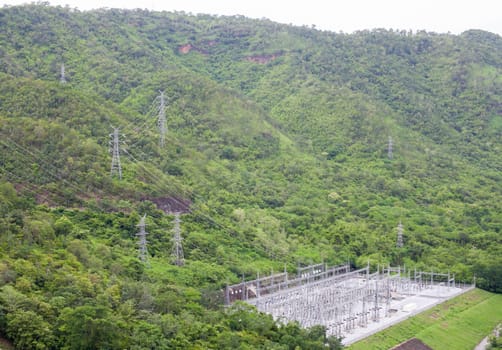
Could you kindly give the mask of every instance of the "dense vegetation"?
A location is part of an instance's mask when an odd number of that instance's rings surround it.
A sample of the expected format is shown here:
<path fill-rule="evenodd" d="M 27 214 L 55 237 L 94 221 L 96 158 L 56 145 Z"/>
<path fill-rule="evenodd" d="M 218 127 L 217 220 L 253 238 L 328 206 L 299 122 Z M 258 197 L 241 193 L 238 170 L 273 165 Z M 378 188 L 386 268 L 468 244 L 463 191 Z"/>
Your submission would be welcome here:
<path fill-rule="evenodd" d="M 110 10 L 85 12 L 40 4 L 0 9 L 0 331 L 20 349 L 260 348 L 279 349 L 338 347 L 336 339 L 326 339 L 323 327 L 303 330 L 294 324 L 281 325 L 241 304 L 224 310 L 221 306 L 221 290 L 226 284 L 286 268 L 293 273 L 297 265 L 315 262 L 366 264 L 397 264 L 454 272 L 458 280 L 470 282 L 475 274 L 479 287 L 500 293 L 502 286 L 502 157 L 502 37 L 477 30 L 455 35 L 378 30 L 344 34 L 236 17 L 193 16 L 182 13 Z M 122 157 L 123 180 L 110 176 L 109 134 L 115 126 L 125 135 Z M 172 215 L 171 211 L 182 210 L 185 266 L 172 265 Z M 160 148 L 156 120 L 156 98 L 162 89 L 166 95 L 168 127 L 165 146 Z M 147 213 L 149 265 L 137 259 L 137 223 Z M 405 247 L 396 249 L 396 225 L 401 221 L 405 229 Z M 66 83 L 59 83 L 61 64 L 65 64 Z M 388 157 L 388 137 L 393 139 L 393 155 Z"/>

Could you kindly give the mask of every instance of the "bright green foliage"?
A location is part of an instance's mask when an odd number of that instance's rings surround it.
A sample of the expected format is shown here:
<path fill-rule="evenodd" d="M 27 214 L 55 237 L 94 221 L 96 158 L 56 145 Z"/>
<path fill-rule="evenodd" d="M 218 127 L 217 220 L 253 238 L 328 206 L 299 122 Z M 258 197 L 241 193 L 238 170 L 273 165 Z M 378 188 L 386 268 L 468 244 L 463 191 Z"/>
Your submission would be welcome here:
<path fill-rule="evenodd" d="M 1 334 L 34 347 L 46 337 L 47 347 L 108 348 L 243 348 L 289 349 L 339 345 L 337 339 L 325 339 L 323 329 L 301 330 L 296 324 L 280 325 L 264 315 L 245 309 L 221 310 L 223 286 L 257 276 L 314 262 L 366 264 L 395 264 L 453 272 L 458 280 L 470 282 L 475 274 L 480 288 L 501 292 L 502 163 L 501 152 L 502 115 L 502 39 L 496 35 L 472 29 L 458 36 L 383 30 L 363 31 L 348 35 L 243 18 L 132 10 L 100 10 L 85 12 L 40 4 L 0 9 L 0 240 Z M 186 264 L 181 268 L 171 264 L 173 216 L 167 212 L 191 207 L 182 217 L 183 245 Z M 111 177 L 109 145 L 112 126 L 121 128 L 123 180 Z M 164 90 L 168 131 L 164 148 L 159 147 L 155 98 Z M 137 260 L 137 223 L 147 214 L 149 266 Z M 7 325 L 18 323 L 29 315 L 36 321 L 20 333 Z M 404 226 L 404 248 L 396 248 L 396 226 L 401 221 Z M 65 63 L 67 84 L 59 83 L 60 64 Z M 388 136 L 394 140 L 393 158 L 387 158 Z M 7 300 L 16 300 L 17 308 L 9 308 Z M 92 335 L 80 341 L 81 331 Z M 236 322 L 236 313 L 246 324 Z"/>
<path fill-rule="evenodd" d="M 55 341 L 51 325 L 45 321 L 41 316 L 30 310 L 26 311 L 18 310 L 7 314 L 7 326 L 6 330 L 7 336 L 12 339 L 16 348 L 23 349 L 33 349 L 42 350 L 51 349 Z"/>
<path fill-rule="evenodd" d="M 110 317 L 110 310 L 101 306 L 96 307 L 85 305 L 87 306 L 80 306 L 74 309 L 63 309 L 59 317 L 61 337 L 63 340 L 63 349 L 76 349 L 80 350 L 89 349 L 117 349 L 125 347 L 126 333 L 125 324 L 118 319 Z"/>

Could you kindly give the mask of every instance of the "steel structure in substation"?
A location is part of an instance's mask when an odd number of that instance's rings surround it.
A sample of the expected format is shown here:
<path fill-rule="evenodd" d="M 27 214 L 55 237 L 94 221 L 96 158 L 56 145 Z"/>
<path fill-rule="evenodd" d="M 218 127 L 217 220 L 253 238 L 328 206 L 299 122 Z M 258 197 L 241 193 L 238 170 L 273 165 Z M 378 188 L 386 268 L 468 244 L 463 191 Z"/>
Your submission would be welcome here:
<path fill-rule="evenodd" d="M 365 328 L 371 323 L 377 323 L 397 312 L 393 303 L 397 300 L 403 300 L 411 296 L 422 294 L 426 290 L 439 287 L 451 290 L 456 288 L 454 275 L 441 273 L 410 270 L 399 267 L 378 268 L 376 272 L 371 273 L 369 267 L 351 271 L 349 264 L 328 268 L 324 263 L 299 269 L 297 275 L 291 276 L 286 272 L 275 274 L 229 286 L 225 290 L 225 299 L 227 304 L 240 300 L 256 306 L 258 310 L 272 315 L 275 319 L 287 322 L 297 320 L 302 327 L 321 325 L 326 326 L 328 334 L 343 338 L 357 328 Z"/>

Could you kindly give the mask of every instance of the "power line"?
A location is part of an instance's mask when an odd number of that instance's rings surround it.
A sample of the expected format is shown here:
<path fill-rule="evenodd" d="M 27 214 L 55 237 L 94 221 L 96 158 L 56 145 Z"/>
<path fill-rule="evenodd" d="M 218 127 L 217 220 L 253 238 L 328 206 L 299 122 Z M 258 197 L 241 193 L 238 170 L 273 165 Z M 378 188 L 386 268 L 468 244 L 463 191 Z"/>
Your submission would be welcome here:
<path fill-rule="evenodd" d="M 54 197 L 49 198 L 45 193 L 51 193 L 57 197 L 61 198 L 65 197 L 63 193 L 56 193 L 60 191 L 61 187 L 55 187 L 48 190 L 40 191 L 40 188 L 34 185 L 25 179 L 11 172 L 4 167 L 0 167 L 0 174 L 4 174 L 5 179 L 17 181 L 22 187 L 26 191 L 33 194 L 34 198 L 42 199 L 44 201 L 49 204 L 51 203 L 56 204 Z M 35 159 L 41 163 L 42 167 L 51 166 L 51 165 L 44 161 L 44 157 L 39 150 L 34 150 L 40 154 L 37 155 L 16 143 L 10 144 L 3 140 L 0 140 L 0 143 L 7 147 L 12 151 L 17 153 L 19 158 L 23 160 L 25 164 L 29 164 Z M 43 169 L 52 177 L 62 181 L 80 193 L 85 193 L 86 191 L 76 186 L 71 182 L 64 179 L 60 175 L 47 169 Z M 199 248 L 197 245 L 191 244 L 190 248 Z M 145 249 L 141 248 L 143 252 L 147 251 L 145 245 Z M 5 139 L 10 140 L 7 136 Z M 19 149 L 23 150 L 22 153 Z"/>
<path fill-rule="evenodd" d="M 74 189 L 76 193 L 87 194 L 88 190 L 83 189 L 74 182 L 65 179 L 60 173 L 60 168 L 56 168 L 51 161 L 47 160 L 44 154 L 39 149 L 29 149 L 20 145 L 8 137 L 4 137 L 0 142 L 5 146 L 13 150 L 19 154 L 21 158 L 26 160 L 25 164 L 36 162 L 41 165 L 41 169 L 54 179 L 58 179 L 64 183 L 69 187 Z M 152 180 L 151 186 L 160 190 L 165 190 L 163 184 L 167 184 L 167 180 L 159 177 L 148 169 L 145 164 L 141 163 L 126 150 L 121 150 L 126 152 L 134 161 L 142 167 Z M 170 187 L 175 186 L 175 194 L 185 197 L 190 194 L 193 198 L 200 198 L 203 203 L 204 199 L 193 192 L 182 189 L 181 184 L 171 183 Z M 223 231 L 233 235 L 227 228 L 219 223 L 210 216 L 198 211 L 195 215 L 196 217 L 203 218 L 214 225 L 218 227 Z M 40 190 L 32 187 L 29 191 L 41 197 L 45 198 L 47 202 L 52 201 L 44 196 L 40 196 Z M 56 187 L 48 190 L 59 197 L 65 196 L 54 192 L 61 187 Z M 181 202 L 178 198 L 173 197 L 173 200 L 177 202 L 182 206 L 186 206 L 186 203 Z M 192 243 L 188 245 L 192 248 L 200 248 L 196 245 Z M 184 257 L 180 255 L 180 261 L 183 261 Z M 20 179 L 19 175 L 15 177 Z M 181 235 L 179 241 L 181 243 Z"/>
<path fill-rule="evenodd" d="M 200 218 L 204 219 L 220 229 L 223 232 L 227 233 L 230 237 L 235 236 L 235 231 L 229 228 L 215 220 L 212 216 L 205 214 L 200 210 L 196 211 L 192 210 L 191 213 Z M 154 174 L 133 156 L 129 150 L 125 152 L 137 165 L 141 166 L 146 173 L 151 176 L 152 180 L 156 180 L 156 183 L 151 185 L 154 187 L 157 187 L 157 189 L 162 189 L 160 186 L 161 183 L 165 183 L 165 180 L 160 178 L 155 174 Z M 196 198 L 203 203 L 205 200 L 194 192 L 189 190 L 185 190 L 192 198 Z M 181 185 L 177 184 L 173 181 L 171 181 L 170 184 L 176 186 L 181 190 Z M 178 202 L 181 205 L 186 205 L 174 197 L 173 200 Z M 186 196 L 186 192 L 181 195 Z M 179 192 L 175 194 L 179 194 Z"/>
<path fill-rule="evenodd" d="M 42 152 L 36 150 L 40 155 L 35 155 L 32 151 L 19 145 L 8 137 L 4 137 L 9 140 L 19 148 L 22 149 L 25 154 L 29 154 L 32 158 L 38 162 L 42 161 L 48 169 L 49 167 L 55 168 L 53 172 L 46 168 L 46 170 L 50 175 L 59 180 L 62 181 L 80 193 L 87 194 L 86 190 L 82 189 L 65 179 L 59 174 L 59 170 L 53 166 L 48 161 L 44 163 L 43 159 Z M 161 179 L 142 164 L 129 152 L 125 149 L 121 151 L 125 151 L 133 160 L 135 162 L 141 165 L 145 172 L 149 174 L 154 181 L 151 185 L 162 191 L 164 188 L 160 187 L 158 183 L 166 183 L 165 179 Z M 197 216 L 204 218 L 213 224 L 226 231 L 231 235 L 234 235 L 228 229 L 214 220 L 211 216 L 205 215 L 200 212 Z M 202 202 L 205 202 L 205 199 L 194 192 L 185 188 L 182 191 L 181 195 L 185 197 L 188 195 L 192 198 L 196 198 Z M 120 160 L 120 149 L 119 147 L 118 157 L 115 157 L 115 162 L 111 159 L 115 169 L 121 174 L 121 166 L 118 167 Z M 115 151 L 115 155 L 117 155 L 117 144 L 115 141 L 115 127 L 114 129 L 114 133 L 109 135 L 114 137 L 113 146 Z M 182 188 L 181 184 L 177 184 L 174 182 L 170 183 L 179 189 L 175 193 L 179 195 Z M 186 205 L 174 197 L 173 199 L 182 205 Z M 1 140 L 6 146 L 10 146 Z M 179 141 L 177 144 L 180 145 Z"/>
<path fill-rule="evenodd" d="M 165 184 L 167 180 L 158 176 L 150 171 L 145 165 L 140 162 L 134 154 L 140 153 L 144 156 L 144 153 L 135 149 L 134 147 L 129 146 L 125 152 L 134 164 L 135 163 L 142 167 L 143 171 L 150 176 L 153 182 L 151 186 L 160 190 L 164 189 L 159 185 L 163 183 Z M 180 195 L 180 190 L 182 191 L 181 195 L 184 197 L 189 196 L 189 197 L 197 200 L 202 203 L 206 202 L 206 199 L 196 193 L 195 191 L 184 188 L 182 185 L 176 183 L 175 179 L 171 179 L 168 187 L 172 189 L 172 186 L 176 187 L 178 190 L 174 193 Z M 212 216 L 205 214 L 200 210 L 195 213 L 192 209 L 192 213 L 197 216 L 206 220 L 228 234 L 230 236 L 235 236 L 235 231 L 223 225 L 214 219 Z M 183 146 L 183 144 L 175 139 L 175 138 L 171 136 L 170 141 L 179 146 Z M 171 198 L 182 206 L 186 205 L 177 199 L 176 197 Z M 135 150 L 133 155 L 132 150 Z M 146 157 L 141 157 L 145 159 Z"/>
<path fill-rule="evenodd" d="M 157 105 L 159 97 L 156 97 L 150 105 L 145 115 L 144 116 L 143 125 L 139 127 L 135 125 L 139 122 L 139 118 L 136 118 L 127 124 L 125 125 L 127 126 L 122 127 L 122 130 L 129 130 L 133 131 L 140 130 L 144 127 L 142 126 L 146 124 L 152 119 L 151 117 L 155 116 L 157 112 Z"/>
<path fill-rule="evenodd" d="M 88 191 L 81 188 L 76 185 L 63 177 L 60 173 L 60 169 L 54 166 L 51 161 L 45 160 L 43 153 L 39 150 L 35 149 L 31 150 L 27 148 L 20 145 L 9 137 L 4 135 L 2 136 L 4 140 L 0 140 L 0 143 L 21 155 L 22 159 L 28 160 L 26 163 L 34 162 L 40 165 L 42 170 L 43 170 L 50 176 L 54 179 L 61 181 L 69 187 L 73 188 L 76 192 L 84 195 L 88 195 Z M 37 154 L 32 153 L 36 152 Z"/>
<path fill-rule="evenodd" d="M 1 143 L 22 155 L 23 158 L 32 157 L 30 161 L 35 161 L 42 164 L 45 169 L 50 176 L 61 181 L 73 189 L 78 193 L 85 195 L 87 195 L 88 191 L 79 187 L 73 183 L 63 178 L 63 176 L 59 174 L 59 170 L 47 161 L 44 161 L 44 155 L 38 150 L 33 150 L 39 154 L 35 154 L 30 150 L 18 144 L 5 135 L 4 139 L 0 141 Z M 151 186 L 160 190 L 165 190 L 166 187 L 162 186 L 162 184 L 166 184 L 166 180 L 159 177 L 155 174 L 151 172 L 148 168 L 132 155 L 129 151 L 124 149 L 123 151 L 128 154 L 133 161 L 142 167 L 145 172 L 149 175 L 153 182 Z M 188 196 L 199 199 L 202 203 L 206 200 L 194 192 L 186 189 L 180 192 L 182 186 L 171 181 L 171 185 L 177 188 L 173 191 L 176 195 L 180 195 L 184 197 Z M 199 211 L 199 212 L 195 215 L 205 219 L 231 235 L 234 235 L 229 229 L 217 222 L 214 218 Z M 177 202 L 182 206 L 186 205 L 174 197 L 173 200 Z M 8 140 L 12 143 L 10 145 L 3 140 Z M 14 148 L 13 145 L 17 148 L 21 149 L 22 151 Z M 52 171 L 47 168 L 53 168 Z M 98 189 L 101 193 L 104 191 Z"/>
<path fill-rule="evenodd" d="M 174 193 L 179 195 L 181 192 L 183 197 L 190 196 L 191 198 L 198 199 L 202 204 L 206 201 L 203 197 L 175 182 L 171 182 L 168 186 L 166 179 L 160 177 L 149 170 L 144 164 L 140 164 L 136 158 L 130 153 L 125 150 L 121 150 L 120 146 L 116 146 L 121 142 L 116 142 L 115 131 L 114 129 L 114 136 L 112 153 L 114 154 L 115 162 L 112 158 L 112 167 L 111 172 L 117 172 L 120 178 L 122 170 L 120 163 L 120 152 L 124 151 L 138 163 L 153 180 L 152 187 L 162 190 L 164 189 L 163 183 L 169 188 L 175 188 Z M 202 208 L 195 213 L 194 213 L 196 217 L 203 218 L 231 236 L 235 236 L 235 231 L 221 224 L 210 215 L 204 213 Z M 66 180 L 56 170 L 57 176 L 48 170 L 47 171 L 54 177 L 66 183 L 81 193 L 87 193 L 87 191 L 83 190 L 72 183 Z M 178 198 L 174 197 L 173 199 L 182 205 L 185 207 L 186 203 L 181 202 Z M 143 124 L 144 125 L 150 124 L 148 120 L 155 121 L 149 118 L 148 117 Z M 143 135 L 139 135 L 137 142 L 141 142 L 142 139 L 144 139 Z M 35 158 L 38 157 L 27 151 L 29 153 Z M 139 129 L 133 128 L 134 132 Z M 180 145 L 179 141 L 174 143 Z M 150 110 L 154 110 L 153 106 Z"/>
<path fill-rule="evenodd" d="M 4 141 L 0 140 L 4 145 L 9 147 L 21 155 L 22 158 L 26 160 L 25 164 L 31 163 L 33 159 L 42 164 L 42 169 L 55 179 L 59 179 L 69 187 L 74 189 L 78 193 L 87 194 L 88 190 L 83 189 L 66 179 L 59 173 L 59 169 L 52 165 L 41 152 L 37 149 L 31 150 L 23 147 L 13 141 L 12 142 L 15 146 Z M 126 149 L 125 152 L 132 160 L 143 168 L 145 173 L 149 175 L 153 183 L 149 185 L 161 191 L 165 190 L 163 184 L 167 186 L 167 180 L 150 171 L 146 165 L 140 162 L 131 154 Z M 220 232 L 225 232 L 230 236 L 235 236 L 235 231 L 219 223 L 216 219 L 200 210 L 191 211 L 195 216 L 203 219 L 220 229 Z M 189 190 L 182 190 L 182 185 L 170 181 L 170 189 L 173 185 L 175 189 L 175 195 L 181 195 L 183 198 L 189 195 L 193 198 L 199 198 L 202 203 L 206 201 L 204 198 Z M 40 196 L 40 190 L 34 189 L 28 190 L 40 197 L 45 198 L 47 202 L 54 201 L 45 196 Z M 55 191 L 61 187 L 55 187 L 46 192 L 51 192 L 55 194 L 59 197 L 64 197 L 64 194 L 56 194 Z M 188 243 L 189 249 L 200 249 L 201 247 L 193 243 Z M 180 204 L 180 206 L 186 206 L 186 203 L 182 202 L 176 197 L 171 198 Z M 201 251 L 208 252 L 207 248 Z M 7 136 L 6 140 L 11 140 Z M 53 171 L 47 168 L 55 169 Z M 98 190 L 102 193 L 104 191 Z"/>
<path fill-rule="evenodd" d="M 146 132 L 152 129 L 150 129 L 156 122 L 157 121 L 153 119 L 151 120 L 147 120 L 140 126 L 142 127 L 137 130 L 141 130 L 141 134 L 137 134 L 137 132 L 132 130 L 131 134 L 131 136 L 133 132 L 135 137 L 138 137 L 136 141 L 132 143 L 128 143 L 128 148 L 133 149 L 141 143 L 145 141 L 146 137 Z"/>
<path fill-rule="evenodd" d="M 28 192 L 32 194 L 34 199 L 36 200 L 38 198 L 43 200 L 47 203 L 49 204 L 51 203 L 55 204 L 57 203 L 53 199 L 49 199 L 49 197 L 41 193 L 40 192 L 38 188 L 33 185 L 29 183 L 24 182 L 22 183 L 18 183 L 18 185 L 22 186 L 22 190 Z M 4 176 L 7 181 L 12 181 L 10 177 L 13 177 L 20 181 L 25 181 L 25 179 L 23 179 L 17 175 L 3 168 L 0 168 L 0 173 L 3 172 Z"/>

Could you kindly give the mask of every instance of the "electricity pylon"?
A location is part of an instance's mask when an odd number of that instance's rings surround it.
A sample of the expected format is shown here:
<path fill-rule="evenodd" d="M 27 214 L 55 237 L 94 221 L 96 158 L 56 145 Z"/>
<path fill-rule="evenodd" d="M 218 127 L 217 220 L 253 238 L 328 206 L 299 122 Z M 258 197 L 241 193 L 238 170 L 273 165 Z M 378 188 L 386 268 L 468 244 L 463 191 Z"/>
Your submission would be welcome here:
<path fill-rule="evenodd" d="M 167 132 L 167 123 L 165 113 L 165 102 L 164 93 L 162 90 L 160 93 L 160 101 L 158 119 L 158 125 L 160 136 L 160 147 L 164 147 L 165 143 L 165 135 Z"/>
<path fill-rule="evenodd" d="M 173 220 L 174 226 L 173 230 L 174 234 L 174 238 L 173 253 L 174 261 L 175 265 L 179 266 L 183 266 L 184 264 L 184 257 L 182 245 L 181 240 L 182 242 L 180 223 L 181 223 L 180 216 L 180 212 L 176 212 L 175 215 L 174 222 Z"/>
<path fill-rule="evenodd" d="M 403 226 L 401 222 L 402 221 L 400 221 L 397 227 L 397 238 L 396 247 L 398 248 L 402 248 L 404 244 L 403 241 Z"/>
<path fill-rule="evenodd" d="M 140 220 L 140 222 L 137 226 L 137 228 L 138 226 L 140 231 L 135 235 L 138 236 L 138 244 L 139 248 L 138 257 L 142 262 L 147 263 L 148 261 L 148 256 L 147 245 L 148 241 L 146 240 L 146 236 L 149 232 L 146 232 L 146 225 L 145 221 L 146 217 L 146 213 Z"/>
<path fill-rule="evenodd" d="M 388 157 L 389 159 L 393 159 L 393 141 L 391 136 L 389 136 L 388 141 Z"/>
<path fill-rule="evenodd" d="M 122 170 L 120 160 L 120 148 L 119 133 L 119 129 L 117 128 L 112 128 L 115 130 L 109 135 L 112 139 L 112 141 L 110 141 L 110 150 L 112 154 L 111 172 L 111 176 L 118 175 L 119 179 L 122 179 Z"/>
<path fill-rule="evenodd" d="M 61 66 L 60 77 L 60 83 L 64 84 L 66 83 L 65 72 L 65 66 L 63 62 Z"/>

